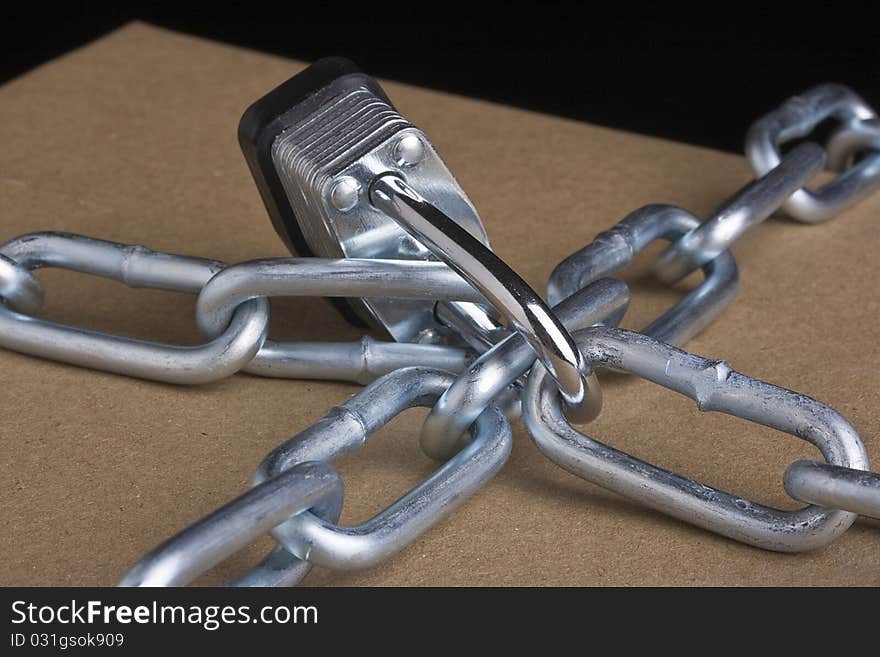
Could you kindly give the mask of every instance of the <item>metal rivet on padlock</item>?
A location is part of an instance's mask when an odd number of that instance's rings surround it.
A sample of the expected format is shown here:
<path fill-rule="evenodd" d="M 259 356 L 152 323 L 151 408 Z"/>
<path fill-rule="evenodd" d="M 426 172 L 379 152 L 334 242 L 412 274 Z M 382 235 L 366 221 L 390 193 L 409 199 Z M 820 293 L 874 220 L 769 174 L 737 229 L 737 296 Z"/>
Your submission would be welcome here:
<path fill-rule="evenodd" d="M 338 210 L 342 212 L 346 212 L 352 209 L 357 205 L 360 193 L 361 187 L 360 183 L 354 178 L 343 176 L 332 185 L 329 196 L 331 204 Z"/>
<path fill-rule="evenodd" d="M 409 134 L 398 140 L 393 150 L 393 154 L 396 162 L 400 167 L 411 167 L 417 165 L 424 158 L 424 146 L 421 140 L 417 135 Z"/>

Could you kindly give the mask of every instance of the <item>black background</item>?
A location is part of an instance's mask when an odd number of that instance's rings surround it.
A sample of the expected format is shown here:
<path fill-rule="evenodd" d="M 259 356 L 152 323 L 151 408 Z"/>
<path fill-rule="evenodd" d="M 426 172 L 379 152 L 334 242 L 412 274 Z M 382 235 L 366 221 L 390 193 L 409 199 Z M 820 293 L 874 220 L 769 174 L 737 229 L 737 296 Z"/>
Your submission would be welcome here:
<path fill-rule="evenodd" d="M 460 4 L 409 2 L 346 4 L 286 1 L 273 3 L 198 4 L 125 2 L 19 3 L 4 8 L 0 36 L 3 51 L 1 79 L 6 80 L 134 19 L 168 28 L 307 61 L 333 54 L 348 56 L 370 74 L 621 128 L 739 152 L 748 123 L 791 95 L 821 81 L 840 81 L 853 87 L 876 107 L 880 107 L 880 3 L 852 1 L 844 3 L 715 2 L 642 4 L 627 2 Z"/>

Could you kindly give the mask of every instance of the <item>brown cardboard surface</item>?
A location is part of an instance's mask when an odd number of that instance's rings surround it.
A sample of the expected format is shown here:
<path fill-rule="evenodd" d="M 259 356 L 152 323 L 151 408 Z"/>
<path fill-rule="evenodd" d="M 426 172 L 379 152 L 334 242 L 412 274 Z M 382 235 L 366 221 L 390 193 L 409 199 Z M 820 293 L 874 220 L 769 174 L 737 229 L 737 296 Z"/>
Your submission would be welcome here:
<path fill-rule="evenodd" d="M 134 24 L 0 88 L 0 241 L 35 230 L 61 230 L 231 261 L 286 254 L 270 224 L 236 143 L 235 130 L 244 107 L 304 65 Z M 215 384 L 190 389 L 130 379 L 0 351 L 4 412 L 0 422 L 0 585 L 110 585 L 149 549 L 247 488 L 252 471 L 267 451 L 358 390 L 357 385 L 263 379 L 241 374 Z M 453 515 L 385 564 L 362 572 L 313 571 L 305 583 L 316 585 L 880 584 L 880 523 L 863 519 L 825 550 L 799 555 L 775 554 L 740 545 L 638 506 L 564 472 L 539 454 L 518 422 L 513 455 L 501 474 Z M 586 125 L 388 82 L 385 88 L 402 113 L 428 132 L 480 212 L 497 252 L 539 290 L 558 261 L 640 205 L 663 201 L 705 214 L 752 176 L 742 157 Z M 815 396 L 843 412 L 860 432 L 875 463 L 880 461 L 877 235 L 880 193 L 825 225 L 810 226 L 773 218 L 735 246 L 741 272 L 740 296 L 718 321 L 688 347 L 697 354 L 726 359 L 739 371 Z M 699 413 L 692 402 L 644 381 L 605 376 L 606 409 L 590 429 L 596 437 L 665 467 L 779 508 L 796 508 L 782 488 L 781 476 L 789 461 L 817 454 L 802 441 L 726 416 Z M 191 296 L 140 290 L 82 275 L 49 270 L 38 273 L 47 290 L 45 316 L 55 320 L 148 339 L 187 344 L 198 343 Z M 435 465 L 420 453 L 416 439 L 422 410 L 400 416 L 361 451 L 336 462 L 346 482 L 345 523 L 366 519 L 428 474 Z M 319 299 L 273 300 L 274 337 L 353 340 L 359 335 Z M 633 286 L 634 302 L 625 326 L 641 327 L 682 293 L 641 281 L 638 268 L 625 277 Z M 267 538 L 225 562 L 199 582 L 219 584 L 258 559 L 271 544 Z M 743 132 L 752 116 L 728 129 Z"/>

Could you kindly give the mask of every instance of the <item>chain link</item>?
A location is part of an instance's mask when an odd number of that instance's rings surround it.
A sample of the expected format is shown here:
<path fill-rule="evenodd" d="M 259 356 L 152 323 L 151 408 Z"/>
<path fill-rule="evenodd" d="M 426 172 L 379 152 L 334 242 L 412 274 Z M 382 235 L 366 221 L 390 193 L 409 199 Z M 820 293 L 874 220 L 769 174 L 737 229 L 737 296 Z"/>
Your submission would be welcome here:
<path fill-rule="evenodd" d="M 532 369 L 523 400 L 523 418 L 532 437 L 542 453 L 571 473 L 675 517 L 745 543 L 770 550 L 792 552 L 815 549 L 832 541 L 852 524 L 857 514 L 815 507 L 789 512 L 769 508 L 686 478 L 640 460 L 589 437 L 571 427 L 561 410 L 559 399 L 540 364 Z M 839 413 L 812 398 L 739 374 L 723 361 L 705 359 L 635 332 L 609 328 L 596 328 L 574 334 L 587 359 L 597 367 L 610 367 L 632 373 L 694 399 L 701 411 L 718 411 L 783 431 L 814 444 L 831 465 L 860 469 L 867 469 L 867 456 L 857 432 Z"/>
<path fill-rule="evenodd" d="M 746 137 L 746 153 L 757 175 L 765 175 L 781 163 L 780 146 L 791 140 L 806 137 L 824 120 L 834 118 L 850 129 L 862 122 L 877 119 L 877 113 L 851 90 L 839 84 L 824 84 L 812 88 L 800 95 L 789 99 L 778 108 L 753 123 Z M 800 188 L 782 206 L 792 218 L 807 223 L 818 223 L 829 219 L 874 191 L 880 184 L 880 152 L 874 152 L 815 191 Z"/>
<path fill-rule="evenodd" d="M 420 442 L 423 451 L 434 459 L 446 459 L 460 449 L 468 428 L 487 407 L 533 365 L 537 355 L 522 335 L 514 334 L 500 342 L 470 365 L 467 370 L 450 385 L 430 411 L 422 427 Z M 620 281 L 604 278 L 591 283 L 554 307 L 553 311 L 568 330 L 575 330 L 602 322 L 617 325 L 625 314 L 630 298 L 628 287 Z M 597 397 L 592 403 L 601 406 L 601 390 L 597 384 L 588 390 L 588 394 Z M 589 381 L 595 381 L 595 376 L 590 376 Z"/>
<path fill-rule="evenodd" d="M 273 377 L 326 378 L 366 382 L 402 366 L 421 365 L 459 372 L 471 358 L 464 349 L 435 345 L 384 343 L 367 337 L 356 343 L 299 343 L 266 341 L 270 313 L 266 296 L 342 296 L 349 294 L 482 301 L 481 295 L 442 263 L 416 261 L 304 259 L 282 259 L 244 263 L 227 268 L 223 262 L 151 251 L 145 247 L 121 244 L 65 233 L 33 233 L 0 245 L 0 292 L 9 307 L 0 306 L 0 346 L 20 352 L 99 370 L 170 383 L 201 384 L 224 378 L 240 370 Z M 42 300 L 42 289 L 29 270 L 47 267 L 61 268 L 118 280 L 130 286 L 197 294 L 197 322 L 210 342 L 197 347 L 164 345 L 57 324 L 17 313 L 38 310 Z"/>
<path fill-rule="evenodd" d="M 809 397 L 737 373 L 724 363 L 676 349 L 712 323 L 734 299 L 739 282 L 732 244 L 779 209 L 806 223 L 823 222 L 880 185 L 880 118 L 845 86 L 816 86 L 753 123 L 747 137 L 746 153 L 759 176 L 702 222 L 684 209 L 666 205 L 643 206 L 560 263 L 549 277 L 547 303 L 483 243 L 396 175 L 377 174 L 367 193 L 373 210 L 382 211 L 441 260 L 279 258 L 232 265 L 63 233 L 32 233 L 0 245 L 0 345 L 9 349 L 100 370 L 172 383 L 199 384 L 244 371 L 261 376 L 347 380 L 369 385 L 307 429 L 278 446 L 259 464 L 250 490 L 157 547 L 131 569 L 121 585 L 184 585 L 268 532 L 278 544 L 261 562 L 232 582 L 236 585 L 288 585 L 298 583 L 314 564 L 343 570 L 373 565 L 404 548 L 487 483 L 503 467 L 512 447 L 507 415 L 515 416 L 520 400 L 527 429 L 542 452 L 569 471 L 675 517 L 756 547 L 791 552 L 821 547 L 845 531 L 859 513 L 880 518 L 880 475 L 869 472 L 865 449 L 855 429 L 836 411 Z M 827 462 L 799 461 L 789 466 L 783 482 L 790 496 L 812 505 L 791 513 L 768 508 L 651 465 L 601 443 L 572 428 L 564 412 L 582 422 L 599 414 L 602 395 L 593 367 L 627 371 L 693 398 L 701 410 L 723 412 L 795 435 L 818 446 Z M 94 332 L 38 319 L 44 291 L 32 270 L 54 266 L 121 281 L 131 286 L 197 294 L 196 321 L 207 342 L 195 347 L 168 345 Z M 461 334 L 456 344 L 386 342 L 367 336 L 353 343 L 268 341 L 270 296 L 322 296 L 433 300 L 437 322 Z M 445 462 L 435 473 L 372 519 L 353 527 L 339 527 L 344 483 L 328 462 L 359 447 L 397 414 L 413 406 L 430 407 L 419 437 L 424 452 Z M 699 267 L 705 280 L 639 333 L 618 329 L 631 297 L 626 284 L 606 277 L 627 267 L 638 253 L 658 239 L 670 242 L 653 267 L 659 279 L 672 284 Z M 840 121 L 824 149 L 808 141 L 782 153 L 784 143 L 806 137 L 828 117 Z M 826 164 L 839 174 L 814 192 L 804 188 Z M 514 332 L 508 333 L 493 322 L 496 316 Z"/>
<path fill-rule="evenodd" d="M 21 266 L 13 260 L 4 255 L 0 254 L 0 297 L 11 310 L 25 314 L 30 314 L 38 312 L 42 306 L 43 300 L 43 292 L 42 287 L 34 275 L 27 269 Z"/>
<path fill-rule="evenodd" d="M 880 152 L 880 118 L 873 118 L 844 124 L 835 130 L 830 137 L 826 146 L 829 168 L 835 171 L 844 171 L 854 166 L 858 157 L 868 155 L 873 151 Z"/>
<path fill-rule="evenodd" d="M 685 210 L 669 205 L 648 205 L 630 214 L 611 229 L 597 235 L 591 243 L 562 261 L 552 272 L 548 284 L 548 298 L 551 302 L 567 297 L 577 290 L 602 276 L 613 274 L 626 268 L 637 254 L 659 239 L 675 242 L 699 227 L 700 221 Z M 732 301 L 738 288 L 738 269 L 732 253 L 725 249 L 702 265 L 705 276 L 704 281 L 672 307 L 644 328 L 642 332 L 665 342 L 678 345 L 684 344 L 711 323 Z"/>
<path fill-rule="evenodd" d="M 120 583 L 121 586 L 183 586 L 283 522 L 292 515 L 308 511 L 320 517 L 338 518 L 343 504 L 343 484 L 341 478 L 329 464 L 320 462 L 298 464 L 229 503 L 154 549 L 129 571 Z M 294 584 L 308 573 L 308 564 L 302 564 L 295 575 L 286 584 Z"/>
<path fill-rule="evenodd" d="M 678 239 L 665 250 L 656 261 L 654 271 L 661 280 L 668 283 L 676 283 L 695 269 L 718 257 L 746 232 L 769 217 L 795 192 L 822 170 L 826 157 L 822 148 L 810 141 L 798 146 L 781 159 L 779 164 L 764 175 L 743 188 L 708 219 Z"/>
<path fill-rule="evenodd" d="M 831 464 L 803 460 L 791 464 L 784 475 L 784 483 L 786 490 L 792 497 L 801 501 L 826 507 L 846 509 L 855 513 L 880 519 L 880 474 Z"/>
<path fill-rule="evenodd" d="M 161 545 L 133 567 L 121 585 L 183 584 L 269 530 L 283 548 L 274 550 L 259 564 L 234 582 L 238 585 L 291 585 L 303 579 L 312 563 L 343 570 L 376 564 L 402 549 L 452 511 L 486 483 L 506 463 L 512 444 L 510 427 L 502 412 L 491 406 L 475 422 L 473 439 L 431 476 L 376 516 L 358 526 L 341 528 L 335 524 L 341 503 L 341 488 L 335 488 L 338 478 L 329 483 L 330 473 L 323 472 L 321 486 L 298 483 L 309 475 L 298 470 L 313 461 L 332 461 L 340 455 L 363 447 L 368 437 L 408 407 L 432 405 L 455 378 L 449 373 L 421 368 L 404 368 L 382 377 L 347 402 L 327 412 L 316 424 L 282 444 L 270 453 L 259 466 L 251 490 Z M 330 512 L 314 513 L 305 512 L 332 482 L 334 499 Z"/>
<path fill-rule="evenodd" d="M 264 299 L 255 299 L 239 306 L 225 330 L 205 344 L 192 347 L 169 345 L 100 333 L 20 314 L 0 304 L 0 345 L 8 349 L 84 367 L 153 380 L 181 384 L 201 384 L 227 377 L 241 369 L 254 358 L 266 338 L 269 319 L 268 302 Z M 62 268 L 121 281 L 133 287 L 144 287 L 196 294 L 224 265 L 216 261 L 151 251 L 141 246 L 130 246 L 66 233 L 35 233 L 17 238 L 0 246 L 0 253 L 26 270 L 48 267 Z"/>

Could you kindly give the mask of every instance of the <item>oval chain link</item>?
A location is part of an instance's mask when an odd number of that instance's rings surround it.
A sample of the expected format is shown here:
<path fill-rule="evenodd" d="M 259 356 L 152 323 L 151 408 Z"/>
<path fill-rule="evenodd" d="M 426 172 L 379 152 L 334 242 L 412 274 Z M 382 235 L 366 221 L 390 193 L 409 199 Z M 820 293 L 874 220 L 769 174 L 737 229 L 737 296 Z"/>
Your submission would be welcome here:
<path fill-rule="evenodd" d="M 318 467 L 314 461 L 326 462 L 364 446 L 368 437 L 408 407 L 432 405 L 455 378 L 451 373 L 415 367 L 400 369 L 378 379 L 345 403 L 328 411 L 317 423 L 274 449 L 261 463 L 255 475 L 252 489 L 159 546 L 134 566 L 120 583 L 123 587 L 184 584 L 269 530 L 280 544 L 264 560 L 233 582 L 237 586 L 293 585 L 303 579 L 313 563 L 336 569 L 362 568 L 379 562 L 399 551 L 454 510 L 495 475 L 508 458 L 512 444 L 510 428 L 505 416 L 495 407 L 488 408 L 475 423 L 473 440 L 419 485 L 371 519 L 354 527 L 337 527 L 342 491 L 331 469 L 319 474 L 320 483 L 307 481 L 318 476 L 302 467 Z M 315 513 L 315 500 L 328 496 L 332 505 Z"/>

